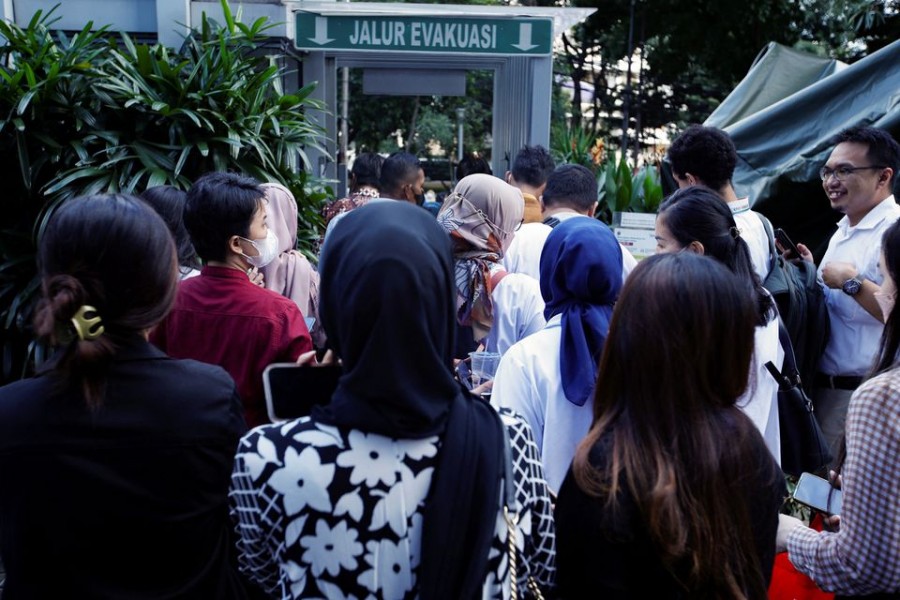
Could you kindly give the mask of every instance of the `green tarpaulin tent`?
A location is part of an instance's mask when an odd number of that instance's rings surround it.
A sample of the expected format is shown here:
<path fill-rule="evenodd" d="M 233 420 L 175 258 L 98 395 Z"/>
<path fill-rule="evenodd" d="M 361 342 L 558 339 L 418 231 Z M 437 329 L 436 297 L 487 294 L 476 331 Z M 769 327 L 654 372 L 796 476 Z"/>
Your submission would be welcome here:
<path fill-rule="evenodd" d="M 794 240 L 808 243 L 818 258 L 822 253 L 840 215 L 831 210 L 822 188 L 818 173 L 832 149 L 828 139 L 844 128 L 855 125 L 868 125 L 887 130 L 900 141 L 900 40 L 851 65 L 806 54 L 772 43 L 762 52 L 744 79 L 704 124 L 725 129 L 735 142 L 739 159 L 733 182 L 739 195 L 749 195 L 754 207 L 785 229 Z M 895 181 L 895 193 L 900 199 L 900 176 Z"/>

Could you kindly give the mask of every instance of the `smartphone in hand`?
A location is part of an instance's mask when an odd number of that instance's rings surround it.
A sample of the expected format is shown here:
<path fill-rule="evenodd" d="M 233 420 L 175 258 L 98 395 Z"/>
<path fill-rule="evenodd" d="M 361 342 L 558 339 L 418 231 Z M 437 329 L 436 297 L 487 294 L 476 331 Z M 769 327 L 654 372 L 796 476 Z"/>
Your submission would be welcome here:
<path fill-rule="evenodd" d="M 801 258 L 801 254 L 797 246 L 790 238 L 782 228 L 776 228 L 774 232 L 775 238 L 778 243 L 784 252 L 789 255 L 785 258 Z"/>
<path fill-rule="evenodd" d="M 833 487 L 829 481 L 808 473 L 802 473 L 793 494 L 793 499 L 818 511 L 831 515 L 841 515 L 842 494 L 840 490 Z"/>
<path fill-rule="evenodd" d="M 267 366 L 263 373 L 263 384 L 268 415 L 273 422 L 288 420 L 310 415 L 314 406 L 329 404 L 343 370 L 340 366 L 299 366 L 294 363 L 276 363 Z"/>
<path fill-rule="evenodd" d="M 467 358 L 462 360 L 457 364 L 456 369 L 457 377 L 470 392 L 474 388 L 469 361 L 471 360 Z"/>

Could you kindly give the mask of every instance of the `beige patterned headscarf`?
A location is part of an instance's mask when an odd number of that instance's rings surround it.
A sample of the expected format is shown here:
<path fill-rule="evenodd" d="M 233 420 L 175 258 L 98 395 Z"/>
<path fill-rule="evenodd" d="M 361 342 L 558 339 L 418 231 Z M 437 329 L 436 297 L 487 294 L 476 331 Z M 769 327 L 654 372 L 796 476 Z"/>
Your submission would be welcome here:
<path fill-rule="evenodd" d="M 491 271 L 492 265 L 496 267 L 512 240 L 516 230 L 522 222 L 524 214 L 524 199 L 518 189 L 491 175 L 483 174 L 472 174 L 460 180 L 454 190 L 446 199 L 438 215 L 438 222 L 451 236 L 455 261 L 458 319 L 461 325 L 472 326 L 477 340 L 481 341 L 489 332 L 493 322 Z"/>

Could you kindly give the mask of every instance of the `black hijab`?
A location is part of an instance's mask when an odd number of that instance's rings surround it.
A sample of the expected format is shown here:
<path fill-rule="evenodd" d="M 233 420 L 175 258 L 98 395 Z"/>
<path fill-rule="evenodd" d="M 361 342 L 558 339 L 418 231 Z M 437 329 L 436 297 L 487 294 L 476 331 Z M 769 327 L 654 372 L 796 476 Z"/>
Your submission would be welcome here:
<path fill-rule="evenodd" d="M 492 407 L 464 392 L 451 374 L 456 312 L 453 262 L 449 237 L 426 210 L 401 202 L 370 203 L 346 215 L 328 238 L 321 260 L 320 316 L 331 344 L 342 361 L 344 371 L 330 404 L 313 412 L 313 418 L 320 422 L 401 439 L 441 436 L 441 445 L 424 512 L 421 561 L 417 578 L 420 597 L 428 600 L 478 597 L 486 575 L 487 558 L 495 527 L 504 464 L 502 423 Z"/>

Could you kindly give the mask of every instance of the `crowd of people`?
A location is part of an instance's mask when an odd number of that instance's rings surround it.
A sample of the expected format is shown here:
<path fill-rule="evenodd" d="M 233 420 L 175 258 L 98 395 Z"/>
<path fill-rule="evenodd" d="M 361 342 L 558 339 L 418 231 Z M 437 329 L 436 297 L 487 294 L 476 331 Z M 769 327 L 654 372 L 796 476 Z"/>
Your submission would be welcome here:
<path fill-rule="evenodd" d="M 900 310 L 895 303 L 900 272 L 900 209 L 892 193 L 900 166 L 900 145 L 882 130 L 859 126 L 840 133 L 820 174 L 830 206 L 844 214 L 818 267 L 832 332 L 820 362 L 812 401 L 837 456 L 828 479 L 843 493 L 843 509 L 820 532 L 784 512 L 787 488 L 781 462 L 778 386 L 764 364 L 783 365 L 778 306 L 764 284 L 773 256 L 762 217 L 731 186 L 736 150 L 725 132 L 693 125 L 675 140 L 668 156 L 678 189 L 661 204 L 656 223 L 657 254 L 638 262 L 595 215 L 598 193 L 595 175 L 581 165 L 554 165 L 545 148 L 525 147 L 502 178 L 475 160 L 467 161 L 452 192 L 433 211 L 424 205 L 424 172 L 413 154 L 360 155 L 350 174 L 350 195 L 325 206 L 317 267 L 297 250 L 297 204 L 288 188 L 232 173 L 204 174 L 186 193 L 170 187 L 150 188 L 138 197 L 115 194 L 70 199 L 53 214 L 40 241 L 41 300 L 35 312 L 35 333 L 56 350 L 35 376 L 0 388 L 0 556 L 7 572 L 3 598 L 423 598 L 767 598 L 777 553 L 785 552 L 796 569 L 839 597 L 900 598 Z M 271 423 L 263 372 L 277 362 L 303 369 L 341 369 L 328 401 L 301 418 Z M 502 355 L 494 380 L 470 392 L 460 366 L 479 350 Z M 799 252 L 792 260 L 814 261 L 806 245 Z"/>

